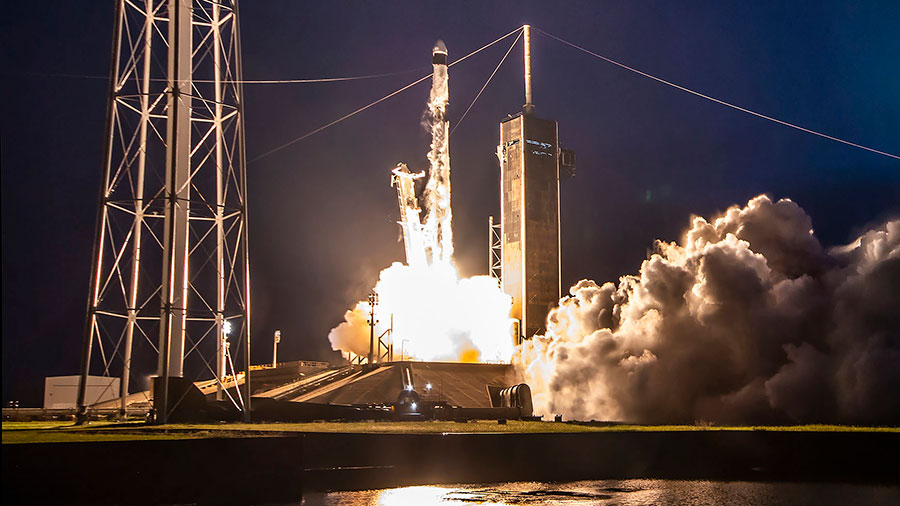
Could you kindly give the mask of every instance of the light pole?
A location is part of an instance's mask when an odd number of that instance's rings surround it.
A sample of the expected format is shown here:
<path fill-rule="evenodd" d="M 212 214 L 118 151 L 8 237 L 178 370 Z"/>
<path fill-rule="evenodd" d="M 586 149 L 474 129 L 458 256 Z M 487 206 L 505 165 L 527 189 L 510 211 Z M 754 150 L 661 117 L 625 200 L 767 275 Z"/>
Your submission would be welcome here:
<path fill-rule="evenodd" d="M 374 347 L 375 343 L 374 330 L 376 322 L 374 318 L 375 314 L 375 307 L 378 303 L 378 296 L 376 292 L 373 292 L 368 295 L 368 300 L 370 308 L 369 322 L 370 330 L 370 347 L 368 355 L 368 365 L 371 367 L 374 363 Z"/>
<path fill-rule="evenodd" d="M 226 320 L 221 323 L 221 335 L 218 336 L 219 341 L 217 349 L 217 359 L 216 363 L 217 369 L 216 373 L 217 379 L 216 400 L 223 400 L 224 382 L 226 371 L 227 350 L 229 345 L 228 340 L 228 336 L 232 329 L 232 325 L 230 321 Z"/>
<path fill-rule="evenodd" d="M 277 366 L 277 347 L 280 342 L 281 338 L 281 331 L 277 329 L 274 333 L 273 354 L 273 368 Z"/>

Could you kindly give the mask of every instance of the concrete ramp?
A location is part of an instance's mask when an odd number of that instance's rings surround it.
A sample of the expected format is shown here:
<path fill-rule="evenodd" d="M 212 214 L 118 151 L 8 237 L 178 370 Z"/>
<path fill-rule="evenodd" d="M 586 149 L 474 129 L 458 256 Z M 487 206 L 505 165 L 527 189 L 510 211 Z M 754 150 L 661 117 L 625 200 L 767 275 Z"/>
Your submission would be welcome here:
<path fill-rule="evenodd" d="M 402 386 L 399 368 L 392 365 L 386 365 L 368 372 L 356 374 L 345 379 L 334 382 L 290 400 L 296 402 L 308 402 L 326 404 L 355 405 L 385 405 L 395 402 L 398 394 L 402 391 Z"/>
<path fill-rule="evenodd" d="M 489 386 L 504 388 L 521 382 L 513 366 L 505 364 L 456 363 L 440 362 L 394 362 L 383 364 L 370 372 L 358 372 L 324 384 L 317 388 L 307 388 L 293 396 L 284 390 L 264 396 L 296 402 L 342 405 L 389 405 L 397 402 L 400 394 L 410 386 L 422 400 L 436 403 L 443 402 L 449 405 L 470 408 L 491 408 L 491 403 L 488 391 Z"/>
<path fill-rule="evenodd" d="M 254 395 L 255 398 L 269 398 L 277 400 L 289 400 L 297 398 L 311 391 L 319 390 L 323 387 L 349 376 L 353 375 L 360 370 L 352 366 L 348 366 L 343 368 L 326 370 L 277 387 L 264 390 Z"/>
<path fill-rule="evenodd" d="M 434 362 L 409 362 L 413 375 L 414 389 L 424 401 L 443 401 L 452 406 L 479 408 L 491 408 L 491 402 L 487 387 L 492 386 L 503 388 L 523 382 L 517 376 L 515 368 L 508 364 L 457 363 Z M 430 383 L 431 389 L 426 388 Z"/>

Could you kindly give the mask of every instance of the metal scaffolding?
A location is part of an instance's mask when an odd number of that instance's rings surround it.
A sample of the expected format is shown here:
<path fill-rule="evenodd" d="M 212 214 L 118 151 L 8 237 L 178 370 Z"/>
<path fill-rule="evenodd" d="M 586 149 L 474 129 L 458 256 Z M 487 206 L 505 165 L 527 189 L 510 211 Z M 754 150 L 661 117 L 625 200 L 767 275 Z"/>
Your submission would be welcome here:
<path fill-rule="evenodd" d="M 495 222 L 492 214 L 489 218 L 489 253 L 488 257 L 489 261 L 489 275 L 502 283 L 502 269 L 503 265 L 502 246 L 502 233 L 501 222 Z"/>
<path fill-rule="evenodd" d="M 218 381 L 217 399 L 228 398 L 249 421 L 249 328 L 250 310 L 245 147 L 237 0 L 120 0 L 116 3 L 107 116 L 107 130 L 88 303 L 84 331 L 78 405 L 79 418 L 83 421 L 90 406 L 85 403 L 86 378 L 91 371 L 120 376 L 121 412 L 134 380 L 140 390 L 148 389 L 150 376 L 160 377 L 153 397 L 157 420 L 165 423 L 182 398 L 168 398 L 169 377 L 194 381 L 212 376 Z M 243 360 L 244 374 L 233 370 L 226 389 L 226 367 L 233 359 Z M 234 337 L 237 345 L 229 346 L 228 337 Z"/>

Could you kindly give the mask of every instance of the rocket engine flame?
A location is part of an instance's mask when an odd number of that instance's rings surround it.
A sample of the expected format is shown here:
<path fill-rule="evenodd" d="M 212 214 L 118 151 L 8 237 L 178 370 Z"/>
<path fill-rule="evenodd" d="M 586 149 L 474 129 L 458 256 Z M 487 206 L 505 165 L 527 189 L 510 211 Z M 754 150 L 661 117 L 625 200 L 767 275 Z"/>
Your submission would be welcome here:
<path fill-rule="evenodd" d="M 698 420 L 725 423 L 757 423 L 816 422 L 900 424 L 900 282 L 900 219 L 866 232 L 852 245 L 826 250 L 814 236 L 809 216 L 792 201 L 758 196 L 743 207 L 734 206 L 711 221 L 696 216 L 680 243 L 657 242 L 657 252 L 644 261 L 638 275 L 620 277 L 618 285 L 581 280 L 548 316 L 547 334 L 525 342 L 513 360 L 524 372 L 534 395 L 535 412 L 547 415 L 558 413 L 573 419 L 621 420 L 648 423 L 690 423 Z"/>
<path fill-rule="evenodd" d="M 472 362 L 486 361 L 509 362 L 515 349 L 511 338 L 512 322 L 508 315 L 511 307 L 511 298 L 501 291 L 495 279 L 488 276 L 478 276 L 460 279 L 454 266 L 450 264 L 435 264 L 416 267 L 397 262 L 381 272 L 375 290 L 380 297 L 375 312 L 376 316 L 375 335 L 379 337 L 394 326 L 390 340 L 393 344 L 395 360 L 426 360 Z M 367 355 L 369 347 L 369 302 L 361 301 L 353 309 L 346 311 L 343 322 L 331 330 L 328 337 L 333 349 L 361 356 Z"/>
<path fill-rule="evenodd" d="M 393 343 L 395 358 L 473 362 L 478 361 L 509 361 L 513 352 L 511 309 L 511 298 L 502 292 L 496 280 L 488 276 L 460 279 L 452 260 L 453 246 L 450 181 L 449 124 L 446 113 L 449 96 L 446 47 L 438 40 L 433 53 L 434 73 L 426 117 L 432 138 L 428 159 L 430 164 L 422 209 L 415 192 L 415 181 L 425 176 L 423 172 L 412 173 L 404 163 L 392 170 L 391 183 L 397 188 L 401 227 L 403 231 L 407 264 L 395 263 L 381 272 L 375 289 L 379 297 L 375 333 L 377 337 L 392 328 L 390 339 Z M 368 355 L 370 334 L 368 319 L 371 307 L 363 300 L 345 314 L 345 321 L 333 329 L 328 336 L 333 349 L 360 355 Z"/>

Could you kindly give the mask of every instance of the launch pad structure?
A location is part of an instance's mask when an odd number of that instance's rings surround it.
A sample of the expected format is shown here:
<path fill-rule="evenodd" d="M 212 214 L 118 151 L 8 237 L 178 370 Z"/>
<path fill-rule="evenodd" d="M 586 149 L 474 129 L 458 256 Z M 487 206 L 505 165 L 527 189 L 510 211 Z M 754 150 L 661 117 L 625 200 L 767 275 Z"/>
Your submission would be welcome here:
<path fill-rule="evenodd" d="M 181 404 L 199 406 L 211 401 L 228 404 L 249 422 L 251 398 L 283 400 L 282 384 L 251 387 L 250 376 L 262 374 L 250 364 L 250 308 L 245 151 L 237 0 L 118 0 L 116 7 L 107 120 L 107 136 L 77 403 L 79 420 L 84 420 L 88 410 L 83 390 L 92 369 L 119 376 L 119 413 L 124 417 L 133 379 L 153 370 L 151 393 L 156 422 L 166 423 Z M 519 343 L 544 330 L 547 313 L 560 297 L 560 213 L 559 181 L 574 174 L 574 153 L 560 148 L 556 121 L 535 117 L 531 81 L 530 27 L 524 25 L 525 103 L 522 111 L 501 121 L 499 146 L 501 221 L 495 225 L 491 217 L 490 271 L 512 300 L 513 336 L 496 336 Z M 399 394 L 356 397 L 354 406 L 405 406 L 414 414 L 423 394 L 414 390 L 413 370 L 454 371 L 480 394 L 463 396 L 468 408 L 521 408 L 521 416 L 531 416 L 530 393 L 508 364 L 498 377 L 479 373 L 498 368 L 493 364 L 451 364 L 394 362 L 392 349 L 372 335 L 366 367 L 348 365 L 310 382 L 299 372 L 302 392 L 322 394 L 299 396 L 332 404 L 335 400 L 319 391 L 324 387 L 375 392 L 357 385 L 365 376 L 400 377 Z M 435 77 L 430 105 L 434 119 L 431 160 L 439 181 L 429 179 L 427 220 L 421 223 L 414 185 L 420 177 L 401 164 L 393 172 L 410 265 L 450 261 L 449 167 L 446 72 L 448 50 L 439 40 L 432 52 Z M 522 396 L 502 404 L 498 392 L 513 389 Z M 454 405 L 430 398 L 429 407 Z M 392 380 L 381 390 L 394 392 L 397 381 Z M 238 337 L 233 348 L 228 337 Z"/>
<path fill-rule="evenodd" d="M 489 223 L 491 240 L 489 254 L 491 274 L 500 278 L 502 290 L 513 299 L 511 316 L 519 326 L 513 333 L 517 344 L 545 330 L 545 323 L 549 310 L 558 303 L 561 295 L 561 251 L 559 182 L 575 175 L 575 152 L 559 148 L 558 126 L 556 121 L 538 118 L 534 113 L 531 76 L 530 25 L 524 25 L 525 103 L 522 111 L 500 122 L 500 142 L 497 148 L 497 154 L 500 164 L 500 188 L 501 216 L 500 231 L 497 235 L 492 216 Z"/>

